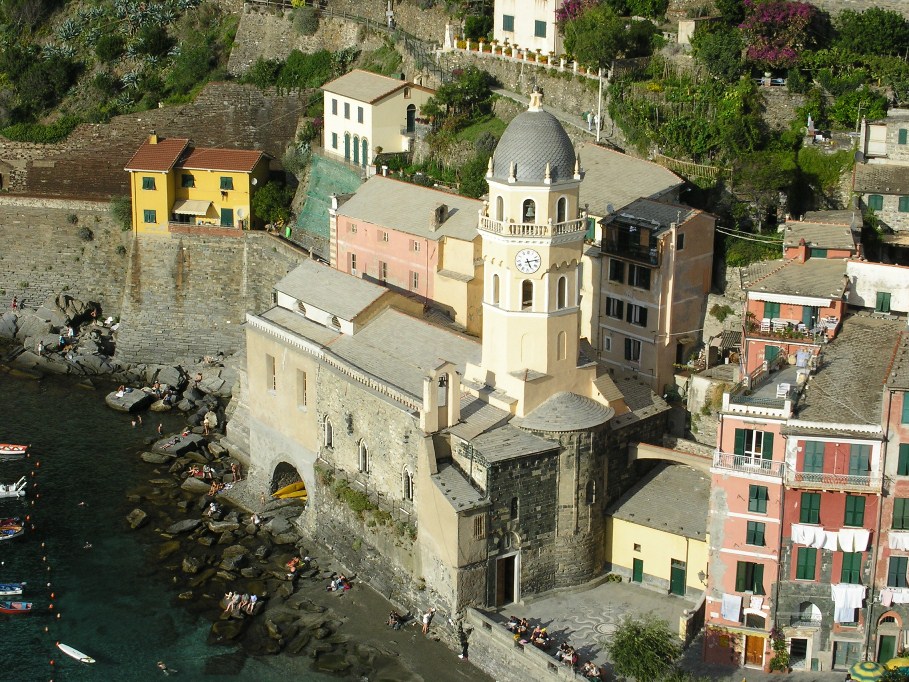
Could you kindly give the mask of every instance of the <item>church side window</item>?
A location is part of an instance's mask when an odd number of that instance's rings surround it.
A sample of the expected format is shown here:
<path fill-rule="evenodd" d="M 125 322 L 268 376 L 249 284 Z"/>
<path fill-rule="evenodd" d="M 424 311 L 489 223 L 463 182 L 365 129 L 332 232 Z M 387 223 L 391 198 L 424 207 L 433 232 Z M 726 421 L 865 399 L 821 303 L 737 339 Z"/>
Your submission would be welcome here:
<path fill-rule="evenodd" d="M 365 474 L 369 474 L 369 454 L 368 447 L 365 442 L 361 441 L 359 445 L 359 471 Z"/>
<path fill-rule="evenodd" d="M 408 501 L 413 501 L 414 491 L 414 485 L 413 474 L 411 473 L 405 468 L 403 474 L 403 498 Z"/>
<path fill-rule="evenodd" d="M 533 283 L 529 280 L 523 280 L 521 288 L 521 299 L 522 301 L 521 310 L 533 310 Z"/>
<path fill-rule="evenodd" d="M 567 335 L 565 331 L 561 331 L 557 336 L 556 346 L 557 356 L 557 360 L 565 360 L 567 357 Z"/>
<path fill-rule="evenodd" d="M 326 416 L 324 423 L 324 445 L 329 448 L 333 447 L 333 427 L 330 419 Z"/>
<path fill-rule="evenodd" d="M 500 304 L 500 279 L 498 274 L 494 274 L 492 280 L 492 303 L 496 305 Z"/>

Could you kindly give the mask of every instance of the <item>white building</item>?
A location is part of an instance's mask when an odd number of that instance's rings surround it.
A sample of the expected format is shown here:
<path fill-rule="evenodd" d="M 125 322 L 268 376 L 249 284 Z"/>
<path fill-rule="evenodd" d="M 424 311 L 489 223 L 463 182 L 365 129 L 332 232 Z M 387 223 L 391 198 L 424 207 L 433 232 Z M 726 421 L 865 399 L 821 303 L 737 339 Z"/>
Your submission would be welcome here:
<path fill-rule="evenodd" d="M 552 52 L 557 55 L 562 53 L 562 41 L 557 28 L 555 14 L 564 0 L 495 0 L 494 9 L 494 38 L 504 44 L 506 42 L 546 54 Z"/>
<path fill-rule="evenodd" d="M 434 93 L 431 89 L 405 81 L 360 70 L 354 70 L 324 85 L 323 147 L 327 154 L 339 157 L 352 164 L 365 167 L 379 151 L 386 153 L 405 152 L 410 150 L 421 108 Z"/>

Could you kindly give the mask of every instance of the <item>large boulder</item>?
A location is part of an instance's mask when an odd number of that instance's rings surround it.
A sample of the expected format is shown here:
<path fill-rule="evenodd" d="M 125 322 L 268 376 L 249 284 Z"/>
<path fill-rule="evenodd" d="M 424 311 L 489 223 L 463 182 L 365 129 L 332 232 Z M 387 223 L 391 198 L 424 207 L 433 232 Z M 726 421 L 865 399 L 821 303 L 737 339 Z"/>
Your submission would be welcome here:
<path fill-rule="evenodd" d="M 209 483 L 201 479 L 190 476 L 191 477 L 186 478 L 181 485 L 181 489 L 191 493 L 195 493 L 202 494 L 207 492 L 210 487 Z"/>
<path fill-rule="evenodd" d="M 151 447 L 153 451 L 172 454 L 178 457 L 186 455 L 191 452 L 196 452 L 203 448 L 205 444 L 204 438 L 197 434 L 189 433 L 185 435 L 180 434 L 159 440 Z"/>
<path fill-rule="evenodd" d="M 138 412 L 148 407 L 155 399 L 154 395 L 139 389 L 128 389 L 124 392 L 116 391 L 110 393 L 106 396 L 105 401 L 108 406 L 117 411 L 131 413 Z"/>
<path fill-rule="evenodd" d="M 16 335 L 17 340 L 27 341 L 29 339 L 35 339 L 41 336 L 51 333 L 53 325 L 28 311 L 19 313 Z"/>
<path fill-rule="evenodd" d="M 136 508 L 127 515 L 126 519 L 132 529 L 138 529 L 147 521 L 147 515 L 143 510 Z"/>
<path fill-rule="evenodd" d="M 147 452 L 143 452 L 140 456 L 142 460 L 148 463 L 157 465 L 166 463 L 173 459 L 175 455 L 168 453 Z"/>
<path fill-rule="evenodd" d="M 184 519 L 173 524 L 168 527 L 165 532 L 168 534 L 173 535 L 192 531 L 199 527 L 202 523 L 202 519 Z"/>
<path fill-rule="evenodd" d="M 12 339 L 15 338 L 18 328 L 18 315 L 12 311 L 6 311 L 0 318 L 0 338 Z"/>
<path fill-rule="evenodd" d="M 184 386 L 186 382 L 186 375 L 180 367 L 168 366 L 164 366 L 156 373 L 155 380 L 158 382 L 178 390 Z"/>

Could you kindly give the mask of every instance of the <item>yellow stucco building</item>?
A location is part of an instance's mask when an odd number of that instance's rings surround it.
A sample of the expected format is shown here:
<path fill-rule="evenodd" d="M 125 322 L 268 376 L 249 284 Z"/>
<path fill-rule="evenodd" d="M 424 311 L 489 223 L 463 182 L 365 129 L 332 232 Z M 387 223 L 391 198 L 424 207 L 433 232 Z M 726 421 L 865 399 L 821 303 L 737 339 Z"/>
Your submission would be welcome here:
<path fill-rule="evenodd" d="M 251 201 L 254 192 L 268 181 L 269 157 L 261 151 L 193 147 L 187 138 L 160 138 L 152 132 L 126 165 L 125 170 L 130 173 L 130 184 L 133 229 L 138 233 L 165 234 L 172 232 L 205 232 L 248 229 L 262 226 L 252 213 Z"/>
<path fill-rule="evenodd" d="M 614 504 L 607 512 L 606 545 L 607 560 L 612 571 L 643 585 L 671 594 L 696 598 L 705 590 L 708 566 L 708 535 L 706 529 L 710 483 L 709 476 L 690 467 L 670 464 L 654 470 Z"/>

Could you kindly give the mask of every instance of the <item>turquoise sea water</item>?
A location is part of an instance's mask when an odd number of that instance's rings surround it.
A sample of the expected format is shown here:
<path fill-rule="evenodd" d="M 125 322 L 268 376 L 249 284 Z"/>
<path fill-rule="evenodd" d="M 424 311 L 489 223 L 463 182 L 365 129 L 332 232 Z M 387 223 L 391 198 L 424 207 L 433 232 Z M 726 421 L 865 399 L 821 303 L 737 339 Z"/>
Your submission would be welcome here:
<path fill-rule="evenodd" d="M 0 517 L 29 514 L 35 527 L 22 537 L 0 543 L 0 582 L 29 581 L 23 600 L 35 602 L 34 612 L 27 615 L 0 615 L 0 679 L 26 682 L 44 680 L 161 680 L 165 677 L 155 666 L 159 659 L 178 671 L 174 680 L 243 680 L 330 679 L 305 670 L 305 662 L 276 656 L 260 660 L 233 657 L 232 664 L 242 660 L 241 670 L 225 673 L 223 663 L 235 653 L 229 648 L 207 646 L 206 639 L 210 624 L 182 609 L 173 590 L 150 563 L 140 537 L 130 531 L 123 517 L 136 505 L 126 501 L 126 491 L 150 476 L 150 468 L 136 456 L 160 420 L 168 433 L 184 425 L 178 416 L 146 414 L 146 424 L 133 429 L 128 416 L 111 411 L 103 402 L 104 392 L 86 389 L 64 379 L 22 380 L 0 373 L 0 442 L 32 443 L 32 458 L 19 462 L 0 462 L 0 482 L 14 482 L 25 473 L 34 484 L 24 502 L 0 499 Z M 98 659 L 95 665 L 84 665 L 64 655 L 54 645 L 60 640 Z"/>

